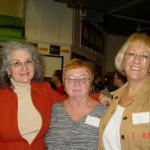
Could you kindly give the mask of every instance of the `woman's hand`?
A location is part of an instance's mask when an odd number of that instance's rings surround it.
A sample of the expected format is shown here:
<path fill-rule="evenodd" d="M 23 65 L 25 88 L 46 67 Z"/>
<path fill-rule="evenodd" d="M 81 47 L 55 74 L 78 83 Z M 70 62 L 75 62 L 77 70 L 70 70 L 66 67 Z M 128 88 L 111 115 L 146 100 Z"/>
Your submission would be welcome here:
<path fill-rule="evenodd" d="M 101 93 L 100 94 L 99 99 L 101 103 L 107 106 L 109 106 L 111 103 L 112 99 L 108 97 Z"/>

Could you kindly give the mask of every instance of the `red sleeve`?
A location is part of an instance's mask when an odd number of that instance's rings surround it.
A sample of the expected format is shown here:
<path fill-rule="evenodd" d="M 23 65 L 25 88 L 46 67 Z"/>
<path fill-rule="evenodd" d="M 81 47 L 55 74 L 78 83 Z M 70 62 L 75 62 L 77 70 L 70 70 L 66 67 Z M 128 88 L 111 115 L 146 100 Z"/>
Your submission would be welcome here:
<path fill-rule="evenodd" d="M 95 92 L 97 93 L 91 93 L 90 96 L 91 97 L 96 100 L 100 102 L 99 96 L 100 98 L 100 92 Z"/>
<path fill-rule="evenodd" d="M 62 94 L 60 95 L 65 95 L 65 91 L 63 86 L 57 87 L 57 90 L 55 90 L 59 92 L 58 93 Z"/>
<path fill-rule="evenodd" d="M 60 102 L 68 98 L 67 97 L 66 95 L 62 95 L 55 90 L 51 88 L 51 85 L 50 87 L 50 92 L 49 90 L 50 94 L 50 97 L 53 105 L 54 104 Z"/>

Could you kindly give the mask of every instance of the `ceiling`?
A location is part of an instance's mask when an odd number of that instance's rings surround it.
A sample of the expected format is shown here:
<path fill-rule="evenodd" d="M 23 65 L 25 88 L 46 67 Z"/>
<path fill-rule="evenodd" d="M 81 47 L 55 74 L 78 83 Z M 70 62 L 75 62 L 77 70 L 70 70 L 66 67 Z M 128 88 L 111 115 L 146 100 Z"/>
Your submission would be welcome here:
<path fill-rule="evenodd" d="M 59 2 L 66 3 L 68 7 L 74 8 L 80 10 L 80 14 L 82 18 L 97 24 L 107 33 L 126 36 L 134 32 L 145 32 L 149 34 L 150 34 L 150 0 L 53 0 Z"/>

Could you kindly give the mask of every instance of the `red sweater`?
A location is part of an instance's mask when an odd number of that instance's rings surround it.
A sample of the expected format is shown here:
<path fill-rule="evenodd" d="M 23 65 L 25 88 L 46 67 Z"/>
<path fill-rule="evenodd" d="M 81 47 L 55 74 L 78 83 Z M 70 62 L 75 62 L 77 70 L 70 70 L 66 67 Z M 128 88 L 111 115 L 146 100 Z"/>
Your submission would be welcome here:
<path fill-rule="evenodd" d="M 23 139 L 19 132 L 17 118 L 17 95 L 10 88 L 6 88 L 0 89 L 0 150 L 44 150 L 44 136 L 46 132 L 48 129 L 50 121 L 52 104 L 53 104 L 60 101 L 64 99 L 65 97 L 60 95 L 52 89 L 48 83 L 31 82 L 31 94 L 32 100 L 34 105 L 41 115 L 42 119 L 42 125 L 41 129 L 39 133 L 30 146 L 27 141 Z"/>

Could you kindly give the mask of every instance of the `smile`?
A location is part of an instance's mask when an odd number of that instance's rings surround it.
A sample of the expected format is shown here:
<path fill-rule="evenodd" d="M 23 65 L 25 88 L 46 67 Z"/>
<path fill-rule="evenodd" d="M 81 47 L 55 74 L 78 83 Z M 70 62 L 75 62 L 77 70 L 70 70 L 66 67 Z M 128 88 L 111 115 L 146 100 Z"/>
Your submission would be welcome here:
<path fill-rule="evenodd" d="M 131 69 L 136 71 L 140 71 L 140 68 L 135 66 L 131 66 Z"/>

